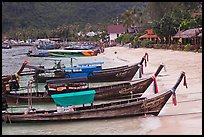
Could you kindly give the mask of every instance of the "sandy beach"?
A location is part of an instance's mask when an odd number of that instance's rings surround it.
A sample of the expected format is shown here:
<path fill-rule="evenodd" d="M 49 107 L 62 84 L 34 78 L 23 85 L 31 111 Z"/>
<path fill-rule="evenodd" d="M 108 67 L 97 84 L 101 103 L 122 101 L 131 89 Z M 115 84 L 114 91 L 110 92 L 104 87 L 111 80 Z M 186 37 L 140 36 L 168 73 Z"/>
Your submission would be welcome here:
<path fill-rule="evenodd" d="M 115 60 L 115 63 L 119 65 L 121 63 L 131 64 L 140 61 L 141 57 L 147 52 L 149 56 L 149 61 L 147 67 L 144 68 L 144 73 L 143 77 L 151 75 L 155 72 L 160 63 L 164 63 L 166 68 L 166 72 L 162 70 L 159 77 L 158 75 L 157 81 L 159 92 L 165 91 L 166 89 L 170 89 L 176 82 L 182 70 L 186 73 L 186 75 L 188 88 L 183 86 L 183 80 L 177 89 L 176 93 L 177 97 L 177 104 L 178 105 L 174 106 L 171 97 L 162 110 L 159 115 L 160 126 L 155 129 L 148 132 L 147 134 L 152 135 L 175 135 L 173 134 L 184 135 L 192 134 L 195 135 L 202 135 L 202 53 L 189 52 L 168 50 L 161 49 L 157 49 L 139 48 L 135 49 L 124 47 L 111 47 L 106 49 L 104 55 L 99 55 L 102 56 L 107 57 L 111 60 Z M 149 95 L 153 94 L 152 91 L 148 91 L 143 95 Z M 152 90 L 152 88 L 148 88 L 147 90 Z M 134 78 L 138 78 L 136 74 Z"/>

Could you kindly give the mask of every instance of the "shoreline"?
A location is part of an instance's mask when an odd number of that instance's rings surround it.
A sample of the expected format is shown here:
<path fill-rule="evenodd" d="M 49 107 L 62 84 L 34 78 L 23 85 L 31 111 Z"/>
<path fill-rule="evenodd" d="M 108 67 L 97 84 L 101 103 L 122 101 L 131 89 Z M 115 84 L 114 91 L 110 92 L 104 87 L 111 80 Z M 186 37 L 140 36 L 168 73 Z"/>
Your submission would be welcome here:
<path fill-rule="evenodd" d="M 148 67 L 144 68 L 144 77 L 148 75 L 152 75 L 161 62 L 165 65 L 167 72 L 161 71 L 163 77 L 158 76 L 157 80 L 159 92 L 169 89 L 174 85 L 181 71 L 183 71 L 186 73 L 188 88 L 186 89 L 183 85 L 183 81 L 179 86 L 176 93 L 177 95 L 177 106 L 172 105 L 172 98 L 170 98 L 158 116 L 160 120 L 160 126 L 154 129 L 147 132 L 148 135 L 159 135 L 166 134 L 164 135 L 173 134 L 202 134 L 202 96 L 201 98 L 202 92 L 202 53 L 181 51 L 168 50 L 164 49 L 160 49 L 140 48 L 134 49 L 126 47 L 112 47 L 105 49 L 105 54 L 109 54 L 117 52 L 117 55 L 114 55 L 110 58 L 121 58 L 129 64 L 133 63 L 138 62 L 140 58 L 147 52 L 149 55 L 149 61 L 147 64 Z M 148 91 L 144 94 L 151 94 L 152 91 Z M 152 90 L 150 87 L 146 90 Z M 185 130 L 190 129 L 192 130 Z"/>

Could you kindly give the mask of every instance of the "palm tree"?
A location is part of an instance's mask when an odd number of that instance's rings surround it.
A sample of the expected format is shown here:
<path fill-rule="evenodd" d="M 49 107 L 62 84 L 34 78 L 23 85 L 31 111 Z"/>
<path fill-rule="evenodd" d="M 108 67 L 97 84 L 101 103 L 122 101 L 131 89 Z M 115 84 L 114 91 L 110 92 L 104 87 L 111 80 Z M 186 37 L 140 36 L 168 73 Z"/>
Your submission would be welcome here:
<path fill-rule="evenodd" d="M 135 7 L 134 7 L 129 10 L 127 10 L 123 13 L 122 13 L 121 17 L 123 26 L 124 26 L 128 27 L 126 28 L 133 27 L 136 33 L 136 30 L 137 32 L 136 27 L 141 25 L 142 23 L 143 25 L 144 20 L 142 11 L 138 10 L 137 11 Z"/>
<path fill-rule="evenodd" d="M 133 20 L 132 15 L 133 17 L 132 13 L 134 13 L 130 10 L 126 10 L 123 14 L 122 12 L 121 18 L 123 26 L 125 26 L 127 28 L 131 27 L 133 23 Z"/>

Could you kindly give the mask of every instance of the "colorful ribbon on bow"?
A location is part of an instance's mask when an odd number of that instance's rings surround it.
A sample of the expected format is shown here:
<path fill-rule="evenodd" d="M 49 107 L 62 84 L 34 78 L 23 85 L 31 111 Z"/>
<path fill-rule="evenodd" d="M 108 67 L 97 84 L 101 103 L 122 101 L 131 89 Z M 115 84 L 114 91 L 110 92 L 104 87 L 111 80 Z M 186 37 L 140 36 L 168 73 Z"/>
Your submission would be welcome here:
<path fill-rule="evenodd" d="M 157 84 L 155 75 L 153 76 L 152 77 L 154 86 L 153 87 L 154 89 L 154 93 L 157 94 L 158 92 L 158 85 Z"/>
<path fill-rule="evenodd" d="M 141 72 L 142 75 L 144 73 L 143 69 L 143 65 L 140 66 Z"/>
<path fill-rule="evenodd" d="M 186 76 L 184 76 L 184 81 L 183 85 L 187 87 L 185 88 L 188 88 L 186 80 Z"/>
<path fill-rule="evenodd" d="M 18 80 L 19 82 L 20 80 L 20 76 L 16 71 L 15 75 Z"/>
<path fill-rule="evenodd" d="M 144 58 L 143 56 L 145 63 L 145 68 L 147 65 L 147 61 L 149 61 L 148 53 L 145 53 Z"/>
<path fill-rule="evenodd" d="M 177 105 L 176 94 L 174 91 L 173 93 L 172 96 L 173 94 L 172 98 L 174 106 L 176 106 Z"/>
<path fill-rule="evenodd" d="M 147 61 L 149 61 L 148 57 L 148 53 L 145 53 L 146 58 L 147 56 Z"/>
<path fill-rule="evenodd" d="M 176 94 L 174 89 L 172 89 L 172 93 L 173 97 L 172 95 L 173 104 L 176 106 L 177 105 Z M 184 81 L 183 85 L 187 87 L 185 88 L 188 88 L 186 80 L 186 75 L 184 75 Z"/>
<path fill-rule="evenodd" d="M 141 78 L 142 76 L 142 71 L 143 71 L 141 67 L 143 65 L 140 65 L 138 71 L 138 78 Z"/>

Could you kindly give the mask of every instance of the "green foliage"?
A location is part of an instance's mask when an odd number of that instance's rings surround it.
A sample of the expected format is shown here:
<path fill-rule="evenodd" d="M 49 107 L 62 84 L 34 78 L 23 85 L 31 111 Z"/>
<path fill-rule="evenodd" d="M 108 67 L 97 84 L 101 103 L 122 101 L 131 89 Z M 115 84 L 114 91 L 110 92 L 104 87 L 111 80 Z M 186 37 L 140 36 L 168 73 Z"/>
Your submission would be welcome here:
<path fill-rule="evenodd" d="M 188 44 L 184 46 L 184 50 L 187 51 L 191 51 L 193 49 L 192 46 L 193 45 Z"/>
<path fill-rule="evenodd" d="M 176 32 L 174 27 L 175 25 L 173 21 L 173 18 L 171 16 L 167 15 L 166 15 L 159 21 L 157 21 L 155 27 L 153 29 L 155 33 L 159 36 L 168 37 L 170 34 L 170 36 L 175 35 L 175 31 Z"/>
<path fill-rule="evenodd" d="M 163 49 L 167 49 L 168 47 L 168 45 L 166 44 L 160 44 L 160 47 Z"/>
<path fill-rule="evenodd" d="M 174 44 L 170 45 L 169 49 L 173 50 L 177 50 L 179 47 L 180 46 L 175 44 L 173 45 Z"/>
<path fill-rule="evenodd" d="M 125 33 L 121 35 L 116 39 L 117 40 L 115 41 L 120 43 L 121 42 L 125 44 L 128 43 L 132 42 L 135 37 L 134 35 L 127 33 Z"/>
<path fill-rule="evenodd" d="M 32 38 L 55 37 L 59 37 L 66 39 L 70 41 L 80 39 L 88 40 L 90 39 L 94 41 L 99 40 L 99 36 L 91 37 L 78 37 L 76 33 L 80 31 L 85 34 L 89 31 L 105 31 L 107 25 L 113 23 L 113 18 L 119 17 L 119 21 L 123 23 L 124 26 L 143 26 L 137 29 L 142 32 L 148 28 L 152 28 L 157 35 L 161 37 L 166 37 L 175 35 L 179 28 L 184 29 L 198 27 L 202 27 L 202 15 L 194 18 L 191 16 L 194 11 L 202 12 L 202 2 L 147 2 L 149 3 L 141 2 L 2 2 L 2 35 L 8 35 L 15 38 L 25 39 L 29 37 Z M 120 37 L 116 40 L 119 42 L 127 43 L 131 42 L 133 46 L 139 44 L 138 39 L 139 35 L 133 35 L 125 34 Z M 144 41 L 140 44 L 148 47 L 152 47 L 150 41 Z M 105 38 L 106 32 L 102 34 L 100 38 Z M 148 22 L 153 22 L 149 25 Z"/>
<path fill-rule="evenodd" d="M 202 53 L 202 47 L 197 51 L 200 53 Z"/>
<path fill-rule="evenodd" d="M 111 22 L 113 17 L 114 18 L 133 6 L 139 7 L 144 3 L 132 2 L 2 2 L 2 29 L 4 33 L 10 30 L 14 30 L 16 28 L 27 29 L 28 27 L 42 29 L 53 29 L 64 24 L 78 24 L 84 28 L 85 24 L 90 23 L 91 25 L 99 23 L 107 24 Z"/>
<path fill-rule="evenodd" d="M 152 44 L 153 43 L 149 40 L 147 39 L 143 39 L 145 40 L 142 40 L 140 46 L 143 47 L 152 47 L 148 45 Z"/>
<path fill-rule="evenodd" d="M 156 49 L 160 49 L 161 47 L 161 46 L 157 44 L 153 44 L 153 48 Z"/>
<path fill-rule="evenodd" d="M 190 19 L 188 20 L 187 19 L 183 20 L 180 24 L 180 29 L 182 30 L 186 30 L 192 28 L 194 28 L 198 26 L 198 24 L 196 20 L 197 19 Z"/>
<path fill-rule="evenodd" d="M 121 21 L 124 27 L 125 26 L 128 28 L 132 26 L 135 26 L 139 24 L 144 24 L 143 13 L 142 14 L 141 9 L 137 9 L 134 7 L 130 9 L 125 11 L 125 12 L 121 14 Z"/>
<path fill-rule="evenodd" d="M 202 26 L 202 16 L 200 17 L 193 18 L 192 16 L 192 12 L 197 11 L 201 11 L 202 9 L 202 2 L 179 2 L 173 3 L 169 2 L 165 5 L 164 3 L 163 7 L 161 7 L 162 9 L 166 9 L 164 13 L 163 11 L 163 15 L 160 19 L 156 20 L 153 20 L 153 24 L 155 24 L 154 31 L 156 34 L 163 37 L 166 36 L 166 37 L 170 35 L 170 36 L 175 35 L 179 28 L 182 30 L 185 29 L 193 28 L 197 27 Z M 163 10 L 159 9 L 159 11 L 161 11 Z"/>

